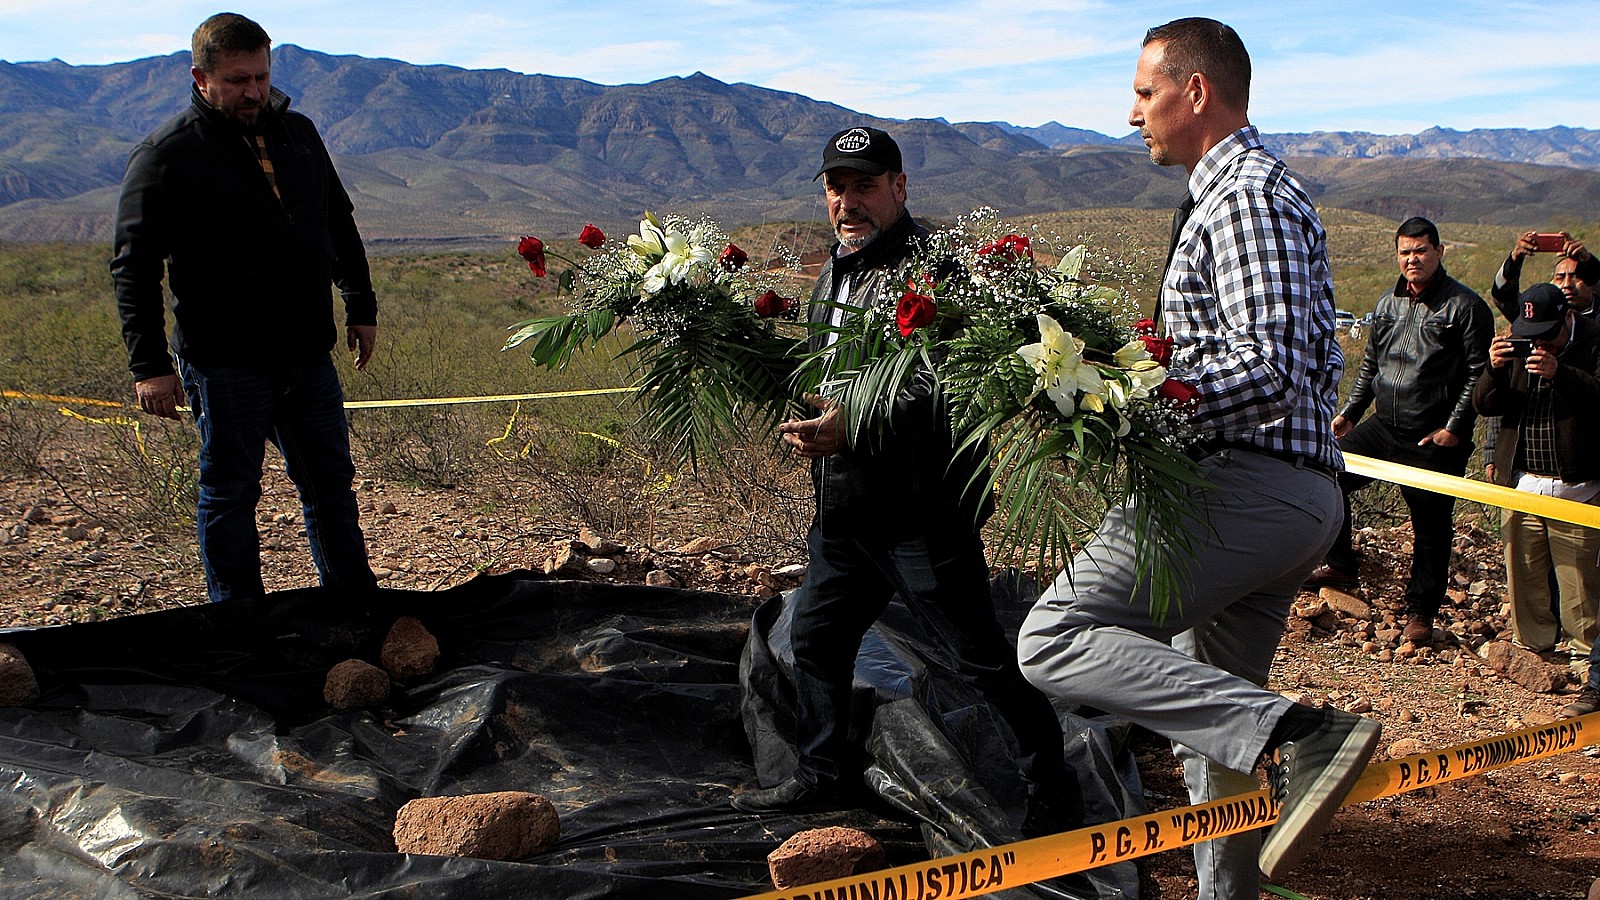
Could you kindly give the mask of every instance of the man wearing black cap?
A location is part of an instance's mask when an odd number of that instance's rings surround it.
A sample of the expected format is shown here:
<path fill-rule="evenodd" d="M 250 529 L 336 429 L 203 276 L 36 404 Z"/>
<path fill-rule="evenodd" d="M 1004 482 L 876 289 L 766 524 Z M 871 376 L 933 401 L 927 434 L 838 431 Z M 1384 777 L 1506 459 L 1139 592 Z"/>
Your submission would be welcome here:
<path fill-rule="evenodd" d="M 1600 325 L 1572 310 L 1561 288 L 1546 282 L 1521 293 L 1510 334 L 1492 341 L 1487 372 L 1475 387 L 1473 401 L 1480 414 L 1501 416 L 1495 456 L 1496 483 L 1521 490 L 1600 506 L 1600 383 Z M 1600 595 L 1600 531 L 1507 509 L 1502 528 L 1515 641 L 1535 651 L 1551 651 L 1564 629 L 1574 658 L 1588 657 L 1597 635 L 1596 605 Z M 1560 620 L 1552 615 L 1548 571 L 1553 564 L 1559 584 Z"/>
<path fill-rule="evenodd" d="M 791 595 L 798 762 L 793 776 L 775 786 L 734 795 L 732 805 L 746 812 L 793 812 L 853 806 L 861 790 L 862 759 L 847 734 L 855 662 L 864 635 L 897 593 L 927 631 L 954 653 L 960 673 L 988 697 L 1016 733 L 1022 756 L 1033 755 L 1029 827 L 1078 824 L 1076 782 L 1066 776 L 1058 721 L 1047 699 L 1022 679 L 1014 650 L 995 618 L 980 528 L 992 505 L 967 489 L 986 464 L 981 447 L 957 455 L 932 372 L 924 370 L 899 397 L 885 427 L 857 435 L 847 435 L 844 418 L 827 401 L 812 399 L 819 415 L 779 426 L 783 440 L 810 463 L 817 504 L 807 539 L 809 560 L 804 584 Z M 822 352 L 831 341 L 828 326 L 902 296 L 914 242 L 928 234 L 906 211 L 906 178 L 898 145 L 889 134 L 872 127 L 853 127 L 835 134 L 823 148 L 821 170 L 829 219 L 837 237 L 813 290 L 807 318 L 813 325 L 809 351 Z M 851 360 L 832 360 L 834 368 L 851 368 Z"/>

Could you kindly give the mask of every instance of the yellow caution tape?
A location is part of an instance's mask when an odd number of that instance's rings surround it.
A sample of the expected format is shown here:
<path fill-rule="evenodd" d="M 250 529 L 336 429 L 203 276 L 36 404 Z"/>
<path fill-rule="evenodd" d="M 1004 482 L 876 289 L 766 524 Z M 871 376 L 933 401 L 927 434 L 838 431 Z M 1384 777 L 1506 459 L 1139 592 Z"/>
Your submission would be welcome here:
<path fill-rule="evenodd" d="M 46 394 L 29 393 L 3 389 L 0 393 L 0 398 L 23 400 L 46 403 L 69 403 L 107 407 L 125 407 L 123 403 L 112 401 Z"/>
<path fill-rule="evenodd" d="M 345 409 L 366 409 L 482 403 L 575 397 L 638 392 L 638 387 L 620 387 L 561 391 L 465 397 L 424 398 L 412 399 L 364 401 L 345 401 Z M 94 406 L 133 408 L 128 404 L 97 399 L 4 390 L 0 392 L 0 398 L 49 403 L 69 403 Z"/>
<path fill-rule="evenodd" d="M 744 900 L 962 900 L 1271 825 L 1280 813 L 1265 789 L 1054 835 L 813 884 L 753 895 Z M 1370 765 L 1343 802 L 1348 805 L 1412 791 L 1551 756 L 1600 743 L 1600 712 L 1439 750 Z"/>
<path fill-rule="evenodd" d="M 483 403 L 576 397 L 638 392 L 638 387 L 619 387 L 562 391 L 465 397 L 427 398 L 403 400 L 348 401 L 344 404 L 346 409 L 366 409 Z"/>
<path fill-rule="evenodd" d="M 1429 471 L 1354 454 L 1345 454 L 1346 467 L 1351 472 L 1395 483 L 1593 528 L 1600 528 L 1600 506 L 1532 494 L 1484 482 Z M 637 386 L 480 396 L 361 401 L 346 401 L 345 409 L 374 409 L 485 403 L 592 396 L 638 392 Z M 70 403 L 108 407 L 126 407 L 126 404 L 104 400 L 6 390 L 0 392 L 0 398 L 52 403 Z M 509 438 L 509 422 L 507 434 L 487 442 L 492 445 Z"/>
<path fill-rule="evenodd" d="M 1592 528 L 1600 528 L 1600 506 L 1533 494 L 1494 484 L 1430 471 L 1354 454 L 1344 454 L 1347 470 L 1353 473 L 1517 511 Z"/>

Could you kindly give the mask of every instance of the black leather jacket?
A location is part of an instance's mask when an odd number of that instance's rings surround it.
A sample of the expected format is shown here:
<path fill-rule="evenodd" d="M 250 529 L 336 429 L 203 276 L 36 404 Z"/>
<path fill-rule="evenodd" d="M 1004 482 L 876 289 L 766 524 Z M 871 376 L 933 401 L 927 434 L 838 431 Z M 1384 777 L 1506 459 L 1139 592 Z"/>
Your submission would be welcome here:
<path fill-rule="evenodd" d="M 1493 337 L 1493 314 L 1479 295 L 1447 275 L 1442 265 L 1421 297 L 1414 301 L 1405 295 L 1403 278 L 1377 302 L 1366 350 L 1342 415 L 1354 423 L 1375 403 L 1375 416 L 1399 433 L 1419 437 L 1441 428 L 1470 441 L 1476 417 L 1472 404 L 1472 389 L 1488 362 L 1488 346 Z"/>
<path fill-rule="evenodd" d="M 312 121 L 288 109 L 289 98 L 274 88 L 260 115 L 281 198 L 275 196 L 243 127 L 210 106 L 192 88 L 190 108 L 161 126 L 134 148 L 125 174 L 116 222 L 116 250 L 110 265 L 134 380 L 166 375 L 174 371 L 167 347 L 162 281 L 165 274 L 173 297 L 172 347 L 185 360 L 265 366 L 297 363 L 329 352 L 338 338 L 332 312 L 330 284 L 337 283 L 344 297 L 347 325 L 375 325 L 376 307 L 366 257 L 348 197 Z"/>
<path fill-rule="evenodd" d="M 842 452 L 812 461 L 811 472 L 816 495 L 816 522 L 830 533 L 861 531 L 904 533 L 933 528 L 961 528 L 976 531 L 993 507 L 981 479 L 969 491 L 968 486 L 984 470 L 986 453 L 980 447 L 956 457 L 950 428 L 933 373 L 924 369 L 897 397 L 887 421 L 870 426 Z M 867 247 L 840 258 L 830 252 L 813 289 L 808 310 L 810 323 L 827 323 L 840 279 L 849 276 L 849 302 L 864 309 L 886 302 L 895 303 L 905 290 L 912 243 L 928 233 L 907 213 Z M 808 351 L 822 350 L 822 336 L 814 332 Z"/>

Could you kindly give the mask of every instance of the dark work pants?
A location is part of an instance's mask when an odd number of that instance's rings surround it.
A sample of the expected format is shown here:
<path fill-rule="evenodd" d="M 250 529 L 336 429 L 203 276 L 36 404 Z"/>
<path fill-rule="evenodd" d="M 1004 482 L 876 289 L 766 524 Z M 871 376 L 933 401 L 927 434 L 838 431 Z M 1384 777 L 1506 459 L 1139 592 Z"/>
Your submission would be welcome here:
<path fill-rule="evenodd" d="M 1436 616 L 1445 594 L 1454 534 L 1453 517 L 1454 497 L 1402 485 L 1401 494 L 1409 509 L 1413 531 L 1413 551 L 1410 574 L 1404 596 L 1407 613 L 1430 617 Z M 1406 436 L 1372 416 L 1357 424 L 1339 443 L 1342 451 L 1455 476 L 1462 476 L 1474 448 L 1468 439 L 1453 447 L 1417 446 L 1418 436 Z M 1356 572 L 1360 561 L 1353 547 L 1350 494 L 1372 483 L 1373 479 L 1345 471 L 1338 480 L 1344 496 L 1344 521 L 1326 560 L 1331 567 L 1346 572 Z"/>
<path fill-rule="evenodd" d="M 796 778 L 803 784 L 828 788 L 861 774 L 860 752 L 849 741 L 850 700 L 856 660 L 863 637 L 898 592 L 924 629 L 956 655 L 958 671 L 989 699 L 1014 731 L 1023 757 L 1033 756 L 1030 776 L 1036 791 L 1076 790 L 1076 781 L 1066 787 L 1060 724 L 1047 698 L 1022 678 L 1014 650 L 996 619 L 981 539 L 970 531 L 937 527 L 899 538 L 870 534 L 828 535 L 814 523 L 808 534 L 809 563 L 804 583 L 791 597 L 799 760 Z"/>

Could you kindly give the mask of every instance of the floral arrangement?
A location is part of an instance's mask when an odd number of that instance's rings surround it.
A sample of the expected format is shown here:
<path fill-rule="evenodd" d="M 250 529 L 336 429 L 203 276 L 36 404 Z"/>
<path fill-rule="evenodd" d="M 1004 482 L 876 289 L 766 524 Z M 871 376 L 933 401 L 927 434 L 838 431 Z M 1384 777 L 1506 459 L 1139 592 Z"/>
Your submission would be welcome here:
<path fill-rule="evenodd" d="M 642 418 L 653 441 L 694 464 L 707 452 L 727 445 L 728 436 L 765 432 L 788 411 L 796 338 L 781 331 L 778 323 L 796 318 L 797 301 L 778 293 L 784 282 L 783 272 L 752 271 L 747 253 L 732 243 L 715 222 L 646 215 L 637 232 L 622 242 L 611 241 L 592 223 L 582 230 L 577 243 L 594 252 L 579 260 L 560 256 L 536 236 L 522 237 L 517 250 L 537 277 L 547 277 L 549 257 L 568 264 L 559 277 L 561 289 L 571 296 L 570 312 L 517 323 L 503 348 L 525 347 L 535 363 L 548 367 L 564 367 L 577 350 L 594 345 L 629 322 L 633 339 L 620 354 L 634 359 L 633 380 L 644 408 Z"/>
<path fill-rule="evenodd" d="M 832 352 L 806 358 L 798 381 L 840 404 L 857 435 L 891 413 L 893 399 L 919 370 L 933 370 L 942 388 L 958 446 L 986 445 L 992 461 L 989 482 L 972 488 L 995 492 L 1003 550 L 1030 552 L 1041 574 L 1064 566 L 1073 548 L 1097 527 L 1106 508 L 1128 502 L 1141 540 L 1136 566 L 1152 580 L 1152 616 L 1161 619 L 1179 586 L 1161 551 L 1183 552 L 1182 517 L 1192 512 L 1189 489 L 1202 482 L 1185 449 L 1196 439 L 1188 424 L 1196 398 L 1194 388 L 1168 377 L 1172 339 L 1159 337 L 1125 291 L 1088 280 L 1083 245 L 1060 251 L 1055 237 L 1021 230 L 999 220 L 993 210 L 981 209 L 923 240 L 911 262 L 905 292 L 841 325 Z"/>

